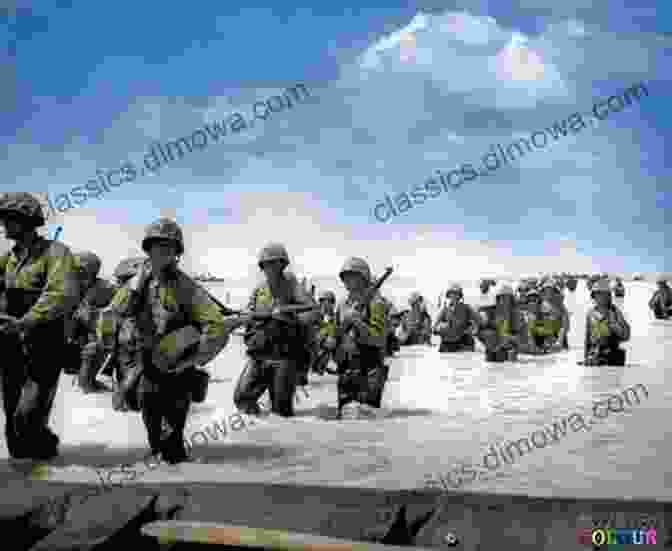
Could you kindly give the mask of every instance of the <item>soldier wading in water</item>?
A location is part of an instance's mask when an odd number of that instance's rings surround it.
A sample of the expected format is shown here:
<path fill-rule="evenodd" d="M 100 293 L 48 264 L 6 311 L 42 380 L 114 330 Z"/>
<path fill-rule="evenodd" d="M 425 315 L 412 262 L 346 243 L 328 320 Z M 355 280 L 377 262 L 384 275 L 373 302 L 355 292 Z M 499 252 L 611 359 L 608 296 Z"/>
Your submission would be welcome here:
<path fill-rule="evenodd" d="M 70 345 L 78 352 L 77 357 L 79 364 L 77 368 L 79 388 L 85 393 L 95 392 L 104 388 L 95 379 L 103 360 L 102 352 L 95 344 L 97 339 L 96 330 L 99 314 L 102 309 L 109 305 L 115 293 L 116 289 L 106 281 L 98 277 L 102 264 L 100 259 L 94 252 L 86 252 L 75 255 L 76 263 L 79 269 L 81 301 L 70 321 L 71 326 L 69 332 Z"/>
<path fill-rule="evenodd" d="M 299 373 L 307 368 L 305 364 L 311 359 L 306 352 L 313 328 L 319 322 L 320 314 L 313 298 L 299 282 L 294 274 L 283 272 L 290 262 L 287 251 L 282 244 L 270 243 L 261 250 L 258 260 L 258 265 L 266 280 L 254 288 L 248 303 L 248 309 L 253 318 L 245 320 L 247 327 L 245 339 L 248 359 L 234 391 L 234 403 L 239 410 L 250 415 L 257 415 L 261 412 L 258 402 L 265 391 L 269 391 L 272 413 L 287 417 L 294 416 L 294 399 Z M 264 314 L 270 314 L 277 308 L 290 305 L 314 306 L 316 311 L 297 314 L 284 314 L 280 317 L 262 319 Z M 259 319 L 254 319 L 254 312 L 261 314 Z"/>
<path fill-rule="evenodd" d="M 120 339 L 117 359 L 124 375 L 115 395 L 115 401 L 128 403 L 131 409 L 139 408 L 145 425 L 152 454 L 160 454 L 165 461 L 174 464 L 188 459 L 183 440 L 183 432 L 193 394 L 202 392 L 197 388 L 202 381 L 194 367 L 208 363 L 227 345 L 230 333 L 242 322 L 236 319 L 226 319 L 205 291 L 176 267 L 184 250 L 182 230 L 170 219 L 160 219 L 147 227 L 141 247 L 150 257 L 115 295 L 110 306 L 113 316 L 104 315 L 99 325 L 99 335 L 105 344 Z M 117 327 L 124 328 L 124 321 L 130 318 L 134 323 L 127 326 L 128 331 L 117 334 Z M 164 425 L 167 429 L 168 435 L 162 434 Z"/>
<path fill-rule="evenodd" d="M 338 409 L 340 418 L 356 416 L 360 405 L 376 408 L 380 408 L 388 369 L 384 362 L 386 342 L 386 305 L 377 292 L 368 304 L 363 304 L 363 299 L 371 283 L 371 274 L 369 266 L 365 260 L 353 257 L 345 261 L 339 275 L 349 295 L 340 302 L 337 311 L 337 326 L 341 328 L 338 346 L 335 356 L 338 367 Z M 352 331 L 342 332 L 345 327 L 352 327 Z"/>
<path fill-rule="evenodd" d="M 13 192 L 0 195 L 0 223 L 4 228 L 6 238 L 17 243 L 10 251 L 0 257 L 0 290 L 5 294 L 5 311 L 0 319 L 0 344 L 3 356 L 1 372 L 3 406 L 6 419 L 5 433 L 10 456 L 15 459 L 50 459 L 58 455 L 59 438 L 47 427 L 62 365 L 59 359 L 64 353 L 65 320 L 72 312 L 79 298 L 74 259 L 69 248 L 62 243 L 46 239 L 38 235 L 36 229 L 46 223 L 40 202 L 27 192 Z"/>

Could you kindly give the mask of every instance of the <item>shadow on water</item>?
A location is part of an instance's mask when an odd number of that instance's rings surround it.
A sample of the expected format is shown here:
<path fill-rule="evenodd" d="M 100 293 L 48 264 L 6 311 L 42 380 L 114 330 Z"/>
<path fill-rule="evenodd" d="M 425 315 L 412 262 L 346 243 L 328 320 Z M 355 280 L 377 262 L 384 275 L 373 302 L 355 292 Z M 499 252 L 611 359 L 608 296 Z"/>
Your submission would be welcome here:
<path fill-rule="evenodd" d="M 191 452 L 191 456 L 196 456 L 203 462 L 213 464 L 237 464 L 246 461 L 257 461 L 261 462 L 271 460 L 286 459 L 297 456 L 296 450 L 292 448 L 276 445 L 260 444 L 258 445 L 237 443 L 232 446 L 213 446 L 207 443 L 194 446 Z"/>
<path fill-rule="evenodd" d="M 434 411 L 427 409 L 389 408 L 382 407 L 380 416 L 373 419 L 361 419 L 364 420 L 373 420 L 394 419 L 426 416 L 435 415 Z M 338 410 L 336 406 L 322 405 L 315 406 L 317 407 L 296 412 L 294 417 L 301 418 L 308 418 L 315 417 L 321 420 L 328 421 L 338 421 Z"/>

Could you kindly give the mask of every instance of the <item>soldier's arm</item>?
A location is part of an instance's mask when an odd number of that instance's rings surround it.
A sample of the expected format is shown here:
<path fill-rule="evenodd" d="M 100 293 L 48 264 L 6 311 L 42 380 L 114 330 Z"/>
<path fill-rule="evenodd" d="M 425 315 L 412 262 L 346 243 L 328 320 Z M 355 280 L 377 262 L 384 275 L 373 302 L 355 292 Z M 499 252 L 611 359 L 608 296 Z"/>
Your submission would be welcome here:
<path fill-rule="evenodd" d="M 0 257 L 0 294 L 4 293 L 5 289 L 5 276 L 7 264 L 9 260 L 9 254 L 5 254 Z"/>
<path fill-rule="evenodd" d="M 591 334 L 591 321 L 590 312 L 586 315 L 585 328 L 584 351 L 584 355 L 587 360 L 589 356 L 592 343 Z"/>
<path fill-rule="evenodd" d="M 659 299 L 660 293 L 659 291 L 655 291 L 653 295 L 648 304 L 649 309 L 654 309 L 656 304 L 657 303 Z"/>
<path fill-rule="evenodd" d="M 186 306 L 190 314 L 191 321 L 201 329 L 201 340 L 197 352 L 189 360 L 197 364 L 203 365 L 213 360 L 228 343 L 231 332 L 237 327 L 235 318 L 228 322 L 217 305 L 213 302 L 205 291 L 200 286 L 181 280 L 177 283 L 187 288 L 180 295 L 185 297 L 188 302 Z"/>
<path fill-rule="evenodd" d="M 317 303 L 313 298 L 311 294 L 306 291 L 302 285 L 295 285 L 295 295 L 294 299 L 296 304 L 298 304 L 317 307 Z M 313 325 L 319 323 L 321 314 L 318 310 L 314 312 L 309 312 L 298 314 L 297 317 L 301 323 L 308 325 Z"/>
<path fill-rule="evenodd" d="M 446 311 L 445 305 L 438 314 L 435 322 L 432 329 L 433 333 L 437 334 L 443 329 L 443 325 L 445 321 Z"/>
<path fill-rule="evenodd" d="M 618 308 L 614 307 L 613 311 L 614 315 L 614 323 L 610 324 L 610 330 L 614 332 L 622 341 L 628 341 L 630 338 L 630 326 L 623 314 Z"/>
<path fill-rule="evenodd" d="M 66 246 L 55 241 L 48 249 L 46 263 L 47 273 L 46 284 L 39 299 L 20 321 L 21 325 L 28 329 L 47 322 L 72 314 L 79 298 L 79 284 L 76 273 L 74 257 Z"/>

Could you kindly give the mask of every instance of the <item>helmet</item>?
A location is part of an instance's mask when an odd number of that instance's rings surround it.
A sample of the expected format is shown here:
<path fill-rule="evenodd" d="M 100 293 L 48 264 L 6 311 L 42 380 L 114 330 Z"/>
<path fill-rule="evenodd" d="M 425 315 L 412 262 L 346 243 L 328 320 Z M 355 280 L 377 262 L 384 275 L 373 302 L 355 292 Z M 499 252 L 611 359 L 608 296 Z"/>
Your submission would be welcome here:
<path fill-rule="evenodd" d="M 422 299 L 421 295 L 417 292 L 413 292 L 409 297 L 408 302 L 408 304 L 412 306 L 422 300 Z"/>
<path fill-rule="evenodd" d="M 659 276 L 656 280 L 657 284 L 666 284 L 667 282 L 666 278 L 663 276 Z"/>
<path fill-rule="evenodd" d="M 88 251 L 74 255 L 80 272 L 85 275 L 92 277 L 97 277 L 102 266 L 101 259 L 94 253 Z"/>
<path fill-rule="evenodd" d="M 135 275 L 140 266 L 147 260 L 142 257 L 135 257 L 133 258 L 128 258 L 121 261 L 115 269 L 113 273 L 114 277 L 121 283 L 123 283 Z"/>
<path fill-rule="evenodd" d="M 608 280 L 604 279 L 599 279 L 593 286 L 591 290 L 591 298 L 595 293 L 602 292 L 607 293 L 611 296 L 611 287 Z"/>
<path fill-rule="evenodd" d="M 540 290 L 542 291 L 546 289 L 551 289 L 555 291 L 558 291 L 557 285 L 553 282 L 549 280 L 547 280 L 540 286 Z"/>
<path fill-rule="evenodd" d="M 337 301 L 336 300 L 335 294 L 331 291 L 323 291 L 319 296 L 318 301 L 328 300 L 333 302 Z"/>
<path fill-rule="evenodd" d="M 457 294 L 460 298 L 463 297 L 463 290 L 460 284 L 453 284 L 446 292 L 446 296 L 448 296 L 452 294 Z"/>
<path fill-rule="evenodd" d="M 36 228 L 45 225 L 45 219 L 43 210 L 41 204 L 37 198 L 30 194 L 25 192 L 8 192 L 0 194 L 0 216 L 11 213 L 20 215 L 34 223 Z"/>
<path fill-rule="evenodd" d="M 539 291 L 535 288 L 531 288 L 525 293 L 526 298 L 535 297 L 539 298 L 541 296 L 540 295 Z"/>
<path fill-rule="evenodd" d="M 261 249 L 258 258 L 258 264 L 261 269 L 263 263 L 276 260 L 284 260 L 285 265 L 289 265 L 290 261 L 288 253 L 283 244 L 272 242 L 274 243 L 269 243 Z"/>
<path fill-rule="evenodd" d="M 496 293 L 495 297 L 507 295 L 514 296 L 513 288 L 509 285 L 507 284 L 503 284 Z"/>
<path fill-rule="evenodd" d="M 339 277 L 343 280 L 343 275 L 348 272 L 358 273 L 364 277 L 368 283 L 371 279 L 371 272 L 368 263 L 363 259 L 356 257 L 349 257 L 344 263 L 342 268 L 339 273 Z"/>
<path fill-rule="evenodd" d="M 162 218 L 157 220 L 148 226 L 145 231 L 145 235 L 142 241 L 142 249 L 147 252 L 152 240 L 161 239 L 171 240 L 177 244 L 178 254 L 181 255 L 184 251 L 183 233 L 178 224 L 172 220 L 166 218 Z"/>

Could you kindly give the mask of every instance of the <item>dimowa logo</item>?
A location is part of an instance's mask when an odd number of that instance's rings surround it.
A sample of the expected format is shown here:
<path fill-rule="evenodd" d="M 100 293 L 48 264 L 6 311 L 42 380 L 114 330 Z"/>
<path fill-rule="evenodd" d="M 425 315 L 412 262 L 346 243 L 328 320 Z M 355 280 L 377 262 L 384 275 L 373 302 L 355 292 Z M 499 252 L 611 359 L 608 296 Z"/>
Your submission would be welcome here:
<path fill-rule="evenodd" d="M 400 192 L 393 198 L 388 195 L 374 207 L 373 212 L 375 219 L 380 222 L 388 222 L 394 217 L 406 212 L 415 206 L 423 204 L 430 198 L 434 199 L 450 189 L 457 190 L 465 183 L 473 181 L 479 176 L 487 176 L 501 167 L 513 162 L 536 149 L 544 149 L 548 144 L 566 137 L 571 133 L 576 134 L 587 127 L 583 114 L 576 112 L 560 122 L 555 122 L 551 127 L 533 132 L 529 138 L 521 138 L 504 148 L 501 144 L 492 145 L 489 152 L 482 157 L 482 167 L 479 172 L 471 163 L 464 163 L 454 170 L 447 172 L 436 170 L 437 176 L 428 179 L 423 183 L 416 184 L 411 192 Z M 608 117 L 610 112 L 620 112 L 640 100 L 641 95 L 649 96 L 647 88 L 641 82 L 624 90 L 621 94 L 612 96 L 606 100 L 594 103 L 589 121 L 592 125 L 596 121 L 603 121 Z"/>

